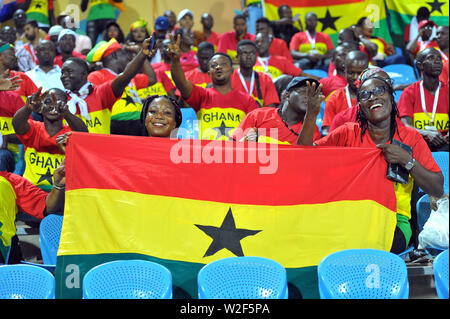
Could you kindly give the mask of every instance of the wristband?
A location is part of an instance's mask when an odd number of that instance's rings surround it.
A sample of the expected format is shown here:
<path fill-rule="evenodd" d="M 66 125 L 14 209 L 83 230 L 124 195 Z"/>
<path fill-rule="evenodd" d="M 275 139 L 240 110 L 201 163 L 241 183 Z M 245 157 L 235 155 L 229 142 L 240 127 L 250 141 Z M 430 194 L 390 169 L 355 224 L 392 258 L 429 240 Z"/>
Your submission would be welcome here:
<path fill-rule="evenodd" d="M 64 190 L 65 190 L 65 186 L 61 186 L 53 185 L 53 189 L 54 188 L 61 191 Z"/>

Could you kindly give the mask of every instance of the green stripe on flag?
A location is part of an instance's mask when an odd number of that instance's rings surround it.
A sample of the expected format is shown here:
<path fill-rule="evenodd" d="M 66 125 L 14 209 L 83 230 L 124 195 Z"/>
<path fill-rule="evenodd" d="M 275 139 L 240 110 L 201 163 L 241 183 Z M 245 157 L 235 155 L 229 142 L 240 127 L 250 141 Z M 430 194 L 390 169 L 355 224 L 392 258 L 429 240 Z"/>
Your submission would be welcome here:
<path fill-rule="evenodd" d="M 56 299 L 82 299 L 82 280 L 87 272 L 92 268 L 103 263 L 118 260 L 134 260 L 132 259 L 146 260 L 160 264 L 169 269 L 172 275 L 173 285 L 173 299 L 197 299 L 198 294 L 197 281 L 197 274 L 205 264 L 165 260 L 141 254 L 129 253 L 131 254 L 108 254 L 86 255 L 72 255 L 58 256 L 55 274 L 56 286 Z M 289 292 L 290 298 L 319 299 L 317 272 L 317 266 L 291 269 L 286 269 L 289 285 Z"/>

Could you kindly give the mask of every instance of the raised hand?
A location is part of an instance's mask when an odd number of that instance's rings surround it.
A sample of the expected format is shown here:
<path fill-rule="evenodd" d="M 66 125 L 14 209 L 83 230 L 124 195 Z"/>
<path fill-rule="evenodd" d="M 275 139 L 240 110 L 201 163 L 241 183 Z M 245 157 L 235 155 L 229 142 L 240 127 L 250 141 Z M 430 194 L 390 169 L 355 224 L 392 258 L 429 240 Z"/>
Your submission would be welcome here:
<path fill-rule="evenodd" d="M 142 51 L 144 55 L 151 58 L 155 55 L 157 50 L 157 46 L 154 46 L 154 48 L 151 48 L 151 46 L 153 35 L 149 38 L 145 39 L 142 45 Z"/>
<path fill-rule="evenodd" d="M 317 87 L 316 83 L 314 82 L 311 84 L 308 80 L 306 83 L 308 88 L 307 93 L 307 104 L 308 102 L 307 109 L 307 113 L 317 116 L 320 112 L 321 108 L 321 104 L 324 100 L 325 98 L 323 94 L 322 93 L 322 84 L 321 84 Z"/>
<path fill-rule="evenodd" d="M 173 61 L 179 61 L 179 60 L 181 56 L 181 51 L 180 47 L 181 39 L 180 35 L 178 35 L 176 41 L 174 39 L 172 34 L 170 34 L 170 40 L 171 42 L 168 47 L 168 54 L 172 62 Z"/>
<path fill-rule="evenodd" d="M 63 159 L 63 160 L 59 166 L 55 169 L 53 176 L 53 181 L 55 186 L 60 187 L 65 187 L 66 180 L 65 171 L 65 159 Z"/>
<path fill-rule="evenodd" d="M 67 132 L 62 135 L 59 135 L 56 139 L 57 144 L 62 153 L 65 154 L 66 148 L 67 143 L 69 139 L 69 136 L 73 133 L 71 132 Z"/>
<path fill-rule="evenodd" d="M 49 91 L 47 91 L 41 94 L 42 88 L 43 87 L 40 87 L 37 92 L 32 94 L 32 95 L 27 97 L 26 102 L 26 107 L 31 110 L 37 113 L 41 113 L 42 107 L 42 102 L 47 95 L 48 95 Z"/>
<path fill-rule="evenodd" d="M 20 84 L 22 81 L 19 76 L 15 76 L 11 78 L 8 78 L 9 74 L 9 70 L 7 70 L 2 74 L 0 76 L 0 91 L 13 91 L 20 87 Z"/>

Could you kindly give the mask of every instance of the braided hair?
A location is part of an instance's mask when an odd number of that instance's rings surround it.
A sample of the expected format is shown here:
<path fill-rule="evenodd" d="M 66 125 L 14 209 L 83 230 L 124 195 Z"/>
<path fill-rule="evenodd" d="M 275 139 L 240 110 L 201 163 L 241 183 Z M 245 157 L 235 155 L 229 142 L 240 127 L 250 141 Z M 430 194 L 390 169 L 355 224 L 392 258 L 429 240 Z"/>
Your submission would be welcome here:
<path fill-rule="evenodd" d="M 167 95 L 153 95 L 146 98 L 143 103 L 143 107 L 140 116 L 140 122 L 142 129 L 143 130 L 142 135 L 147 136 L 148 134 L 145 125 L 145 119 L 146 119 L 149 107 L 153 101 L 157 98 L 163 98 L 169 101 L 171 104 L 175 112 L 175 116 L 176 128 L 180 127 L 182 123 L 182 116 L 181 107 L 178 101 L 175 99 Z"/>
<path fill-rule="evenodd" d="M 397 122 L 397 118 L 400 118 L 399 113 L 396 101 L 395 102 L 393 84 L 390 78 L 386 78 L 382 77 L 376 73 L 371 76 L 363 77 L 362 80 L 360 76 L 360 82 L 357 93 L 357 111 L 356 120 L 359 124 L 361 129 L 361 142 L 369 126 L 369 122 L 366 116 L 362 110 L 360 104 L 360 96 L 359 94 L 361 86 L 368 80 L 372 79 L 376 79 L 383 82 L 386 87 L 389 95 L 390 94 L 392 106 L 390 122 L 390 132 L 389 139 L 391 143 L 396 132 L 399 136 L 399 134 Z"/>

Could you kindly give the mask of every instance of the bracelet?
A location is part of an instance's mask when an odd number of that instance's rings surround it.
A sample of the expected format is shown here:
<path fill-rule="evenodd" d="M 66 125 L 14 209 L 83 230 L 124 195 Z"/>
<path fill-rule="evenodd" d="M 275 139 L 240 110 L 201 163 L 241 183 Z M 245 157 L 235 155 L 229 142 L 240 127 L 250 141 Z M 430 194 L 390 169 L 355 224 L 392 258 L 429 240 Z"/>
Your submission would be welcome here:
<path fill-rule="evenodd" d="M 61 191 L 61 190 L 65 190 L 65 186 L 61 186 L 53 185 L 53 189 L 54 188 Z"/>

